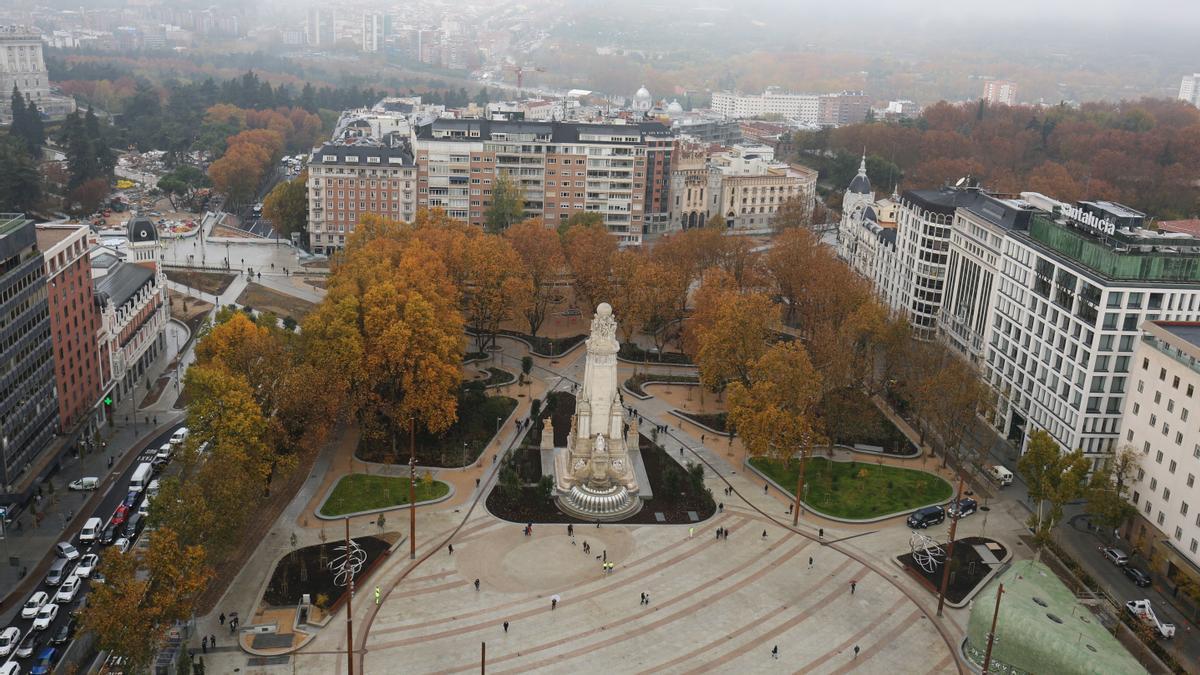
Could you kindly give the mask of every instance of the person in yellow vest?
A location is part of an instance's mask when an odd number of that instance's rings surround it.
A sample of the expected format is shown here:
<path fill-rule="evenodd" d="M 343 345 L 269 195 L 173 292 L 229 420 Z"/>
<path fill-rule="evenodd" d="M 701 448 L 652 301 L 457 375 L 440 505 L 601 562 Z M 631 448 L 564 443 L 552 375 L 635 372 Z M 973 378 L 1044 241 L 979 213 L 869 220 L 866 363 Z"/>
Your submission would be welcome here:
<path fill-rule="evenodd" d="M 376 586 L 374 590 L 375 604 L 378 606 L 381 602 L 381 590 L 379 586 Z"/>

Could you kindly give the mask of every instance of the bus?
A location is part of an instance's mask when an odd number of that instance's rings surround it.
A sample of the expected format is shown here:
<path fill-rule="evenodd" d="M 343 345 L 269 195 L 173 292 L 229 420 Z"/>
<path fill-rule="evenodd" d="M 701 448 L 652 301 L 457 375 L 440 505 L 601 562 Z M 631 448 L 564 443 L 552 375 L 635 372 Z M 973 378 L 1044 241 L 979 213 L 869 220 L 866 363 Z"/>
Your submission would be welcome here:
<path fill-rule="evenodd" d="M 139 492 L 143 491 L 152 479 L 152 463 L 144 462 L 138 465 L 134 472 L 129 486 L 129 490 Z"/>

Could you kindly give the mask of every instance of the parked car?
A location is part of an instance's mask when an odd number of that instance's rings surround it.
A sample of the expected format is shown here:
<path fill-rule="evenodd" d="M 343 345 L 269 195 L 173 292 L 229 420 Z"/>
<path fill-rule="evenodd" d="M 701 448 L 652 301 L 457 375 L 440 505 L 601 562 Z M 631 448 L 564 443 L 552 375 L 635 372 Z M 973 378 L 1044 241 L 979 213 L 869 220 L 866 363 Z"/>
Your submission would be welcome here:
<path fill-rule="evenodd" d="M 75 631 L 76 621 L 74 617 L 70 617 L 65 621 L 55 631 L 48 642 L 52 645 L 60 645 L 65 644 L 70 641 Z"/>
<path fill-rule="evenodd" d="M 88 553 L 81 557 L 80 561 L 75 570 L 74 575 L 80 578 L 89 578 L 99 562 L 99 556 L 94 553 Z"/>
<path fill-rule="evenodd" d="M 1138 567 L 1126 565 L 1123 568 L 1123 572 L 1137 587 L 1149 587 L 1152 581 L 1149 575 Z"/>
<path fill-rule="evenodd" d="M 978 505 L 975 499 L 968 497 L 960 498 L 957 503 L 952 502 L 947 508 L 947 515 L 953 518 L 960 518 L 968 516 L 976 512 Z"/>
<path fill-rule="evenodd" d="M 114 547 L 122 553 L 126 553 L 129 549 L 131 547 L 132 543 L 130 539 L 125 537 L 122 537 L 117 539 L 114 543 Z"/>
<path fill-rule="evenodd" d="M 135 510 L 140 500 L 141 495 L 140 491 L 129 491 L 125 499 L 123 500 L 122 505 L 126 507 L 130 511 Z"/>
<path fill-rule="evenodd" d="M 68 542 L 61 542 L 57 544 L 56 543 L 55 552 L 58 557 L 68 560 L 74 560 L 80 557 L 80 553 L 73 545 Z"/>
<path fill-rule="evenodd" d="M 39 651 L 36 660 L 30 670 L 30 675 L 47 675 L 52 672 L 54 660 L 57 653 L 56 647 L 45 647 Z"/>
<path fill-rule="evenodd" d="M 32 623 L 31 630 L 45 630 L 54 622 L 60 607 L 54 603 L 48 603 L 41 608 Z"/>
<path fill-rule="evenodd" d="M 22 659 L 31 657 L 37 649 L 42 644 L 42 640 L 33 631 L 29 631 L 26 635 L 24 639 L 19 645 L 15 653 L 15 656 Z"/>
<path fill-rule="evenodd" d="M 21 612 L 22 619 L 31 619 L 35 617 L 40 609 L 49 601 L 49 595 L 43 591 L 34 592 L 23 606 Z"/>
<path fill-rule="evenodd" d="M 0 656 L 9 656 L 16 648 L 20 642 L 21 630 L 17 627 L 11 626 L 4 629 L 0 634 Z"/>
<path fill-rule="evenodd" d="M 1103 547 L 1101 550 L 1102 554 L 1114 564 L 1122 567 L 1128 563 L 1128 555 L 1120 549 L 1113 547 Z"/>
<path fill-rule="evenodd" d="M 74 491 L 84 491 L 97 489 L 99 482 L 98 477 L 83 477 L 69 483 L 68 488 Z"/>
<path fill-rule="evenodd" d="M 8 661 L 0 665 L 0 675 L 20 675 L 21 673 L 20 665 L 14 661 Z"/>
<path fill-rule="evenodd" d="M 1014 474 L 1004 466 L 998 465 L 994 465 L 989 468 L 989 473 L 992 479 L 1000 485 L 1001 488 L 1012 484 L 1014 480 Z"/>
<path fill-rule="evenodd" d="M 923 529 L 943 522 L 945 518 L 945 510 L 940 506 L 930 506 L 918 510 L 909 515 L 907 520 L 907 524 L 910 528 L 917 529 Z"/>
<path fill-rule="evenodd" d="M 78 576 L 72 575 L 62 583 L 54 597 L 54 603 L 69 603 L 73 601 L 81 586 L 81 581 Z"/>

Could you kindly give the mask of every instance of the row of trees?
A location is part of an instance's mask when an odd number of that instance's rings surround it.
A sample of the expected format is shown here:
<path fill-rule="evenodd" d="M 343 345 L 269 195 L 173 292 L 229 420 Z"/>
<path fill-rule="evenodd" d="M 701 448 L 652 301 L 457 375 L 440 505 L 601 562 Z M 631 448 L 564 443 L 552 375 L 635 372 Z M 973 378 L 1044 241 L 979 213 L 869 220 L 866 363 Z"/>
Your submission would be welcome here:
<path fill-rule="evenodd" d="M 258 188 L 274 169 L 284 152 L 306 147 L 320 134 L 320 122 L 317 117 L 297 108 L 261 111 L 219 104 L 207 110 L 201 130 L 201 137 L 222 155 L 209 166 L 208 176 L 215 188 L 227 196 L 234 206 L 243 204 L 258 195 Z"/>
<path fill-rule="evenodd" d="M 185 386 L 189 399 L 187 424 L 192 433 L 176 457 L 177 474 L 162 479 L 161 491 L 151 504 L 148 546 L 144 557 L 107 550 L 101 563 L 108 582 L 95 588 L 82 618 L 83 627 L 96 632 L 99 648 L 128 657 L 137 671 L 148 665 L 160 641 L 174 623 L 187 618 L 216 572 L 244 542 L 246 527 L 275 486 L 289 477 L 301 459 L 322 443 L 336 421 L 344 393 L 341 380 L 329 377 L 305 336 L 278 328 L 275 316 L 263 315 L 256 320 L 245 313 L 226 308 L 196 346 L 196 362 L 186 371 Z"/>
<path fill-rule="evenodd" d="M 793 140 L 802 157 L 825 163 L 827 173 L 838 176 L 838 185 L 845 185 L 864 147 L 875 157 L 867 162 L 873 183 L 886 190 L 901 182 L 911 188 L 935 187 L 969 174 L 981 179 L 983 186 L 1003 192 L 1037 191 L 1068 201 L 1087 198 L 1116 199 L 1164 218 L 1186 218 L 1200 211 L 1200 188 L 1192 180 L 1200 171 L 1200 111 L 1182 101 L 1147 99 L 1135 102 L 1090 102 L 1077 107 L 986 106 L 983 102 L 962 104 L 939 103 L 925 109 L 919 119 L 904 123 L 872 122 L 813 132 L 798 132 Z M 838 158 L 829 163 L 830 153 Z"/>

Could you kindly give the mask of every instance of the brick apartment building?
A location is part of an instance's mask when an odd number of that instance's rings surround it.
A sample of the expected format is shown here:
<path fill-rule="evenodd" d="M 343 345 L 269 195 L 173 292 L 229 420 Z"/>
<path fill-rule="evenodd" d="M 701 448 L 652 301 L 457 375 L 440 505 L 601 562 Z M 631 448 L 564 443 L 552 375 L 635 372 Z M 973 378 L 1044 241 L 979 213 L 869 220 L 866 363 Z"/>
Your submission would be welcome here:
<path fill-rule="evenodd" d="M 55 380 L 57 387 L 59 416 L 62 428 L 68 430 L 88 421 L 89 413 L 98 403 L 106 384 L 97 341 L 102 326 L 95 296 L 89 255 L 88 226 L 73 223 L 61 224 L 39 224 L 36 231 L 38 246 L 43 252 L 48 291 L 47 295 L 54 357 Z M 93 425 L 103 420 L 92 420 Z"/>

